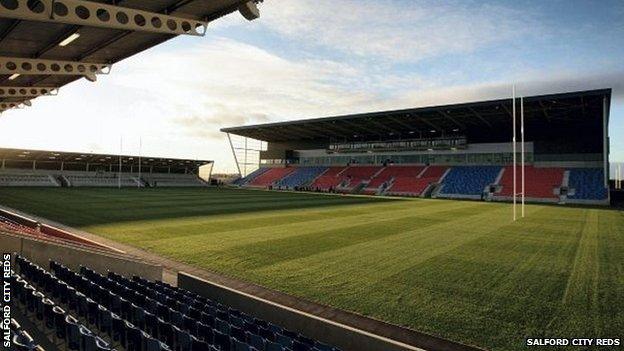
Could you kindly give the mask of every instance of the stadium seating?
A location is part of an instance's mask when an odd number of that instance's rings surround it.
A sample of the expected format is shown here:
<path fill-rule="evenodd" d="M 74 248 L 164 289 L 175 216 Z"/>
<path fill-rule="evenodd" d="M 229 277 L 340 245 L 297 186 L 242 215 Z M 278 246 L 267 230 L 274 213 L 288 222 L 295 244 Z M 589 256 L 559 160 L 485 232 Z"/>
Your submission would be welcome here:
<path fill-rule="evenodd" d="M 423 170 L 426 166 L 387 166 L 370 181 L 364 191 L 365 193 L 372 194 L 376 193 L 383 186 L 388 186 L 395 178 L 400 177 L 408 177 L 416 178 Z"/>
<path fill-rule="evenodd" d="M 337 167 L 333 166 L 335 167 L 330 167 L 321 175 L 315 179 L 311 186 L 314 190 L 315 189 L 326 191 L 330 189 L 335 189 L 340 183 L 343 179 L 339 175 L 348 167 Z"/>
<path fill-rule="evenodd" d="M 570 170 L 568 186 L 570 190 L 568 197 L 568 199 L 586 200 L 604 200 L 608 198 L 607 190 L 604 186 L 604 174 L 602 169 L 598 168 L 574 168 Z"/>
<path fill-rule="evenodd" d="M 265 167 L 261 167 L 244 177 L 238 179 L 233 182 L 232 184 L 240 186 L 244 186 L 257 177 L 268 171 L 270 168 Z"/>
<path fill-rule="evenodd" d="M 153 174 L 145 173 L 147 174 L 142 174 L 141 178 L 145 181 L 152 187 L 199 187 L 206 186 L 206 183 L 196 175 L 191 173 L 187 174 L 163 173 L 151 173 Z"/>
<path fill-rule="evenodd" d="M 40 328 L 39 333 L 48 337 L 48 343 L 62 344 L 64 349 L 71 350 L 112 351 L 111 343 L 106 341 L 101 337 L 104 333 L 94 333 L 87 325 L 92 316 L 98 312 L 98 305 L 92 300 L 83 294 L 78 293 L 75 289 L 62 282 L 58 278 L 19 256 L 16 256 L 16 262 L 19 269 L 19 275 L 11 271 L 11 292 L 15 307 L 34 325 Z M 16 322 L 12 329 L 17 329 L 13 338 L 13 350 L 43 350 L 26 331 L 22 330 Z M 70 309 L 75 313 L 69 313 Z M 96 322 L 91 324 L 96 326 Z"/>
<path fill-rule="evenodd" d="M 270 186 L 274 183 L 283 178 L 291 173 L 296 170 L 296 168 L 290 167 L 278 167 L 276 168 L 269 168 L 267 171 L 256 177 L 247 184 L 247 186 L 260 187 L 265 187 Z"/>
<path fill-rule="evenodd" d="M 337 349 L 304 336 L 190 292 L 161 282 L 151 282 L 139 277 L 127 278 L 109 271 L 107 277 L 82 266 L 79 274 L 51 260 L 50 267 L 53 275 L 19 256 L 15 259 L 23 276 L 51 294 L 52 298 L 66 305 L 104 338 L 128 351 L 176 350 L 183 351 L 275 350 L 310 351 L 338 351 Z"/>
<path fill-rule="evenodd" d="M 25 187 L 57 187 L 61 185 L 50 175 L 45 174 L 13 173 L 0 173 L 0 186 Z"/>
<path fill-rule="evenodd" d="M 328 169 L 325 167 L 297 167 L 294 171 L 278 181 L 275 186 L 280 187 L 291 188 L 300 187 L 306 185 Z"/>
<path fill-rule="evenodd" d="M 379 172 L 382 170 L 383 166 L 350 166 L 339 175 L 341 179 L 339 183 L 344 184 L 344 189 L 351 189 L 357 186 L 363 182 L 369 180 Z"/>
<path fill-rule="evenodd" d="M 498 166 L 456 166 L 451 169 L 442 182 L 442 187 L 438 195 L 441 197 L 460 197 L 465 195 L 470 196 L 481 196 L 488 185 L 493 184 L 502 168 Z"/>
<path fill-rule="evenodd" d="M 120 183 L 122 187 L 137 187 L 140 183 L 137 177 L 122 173 L 121 178 L 121 184 L 119 181 L 119 175 L 114 173 L 80 172 L 74 172 L 63 175 L 67 181 L 69 186 L 76 187 L 118 187 Z"/>
<path fill-rule="evenodd" d="M 40 345 L 38 345 L 28 331 L 24 330 L 20 324 L 15 319 L 11 318 L 8 326 L 10 342 L 11 342 L 12 349 L 16 350 L 31 351 L 45 351 Z M 11 279 L 15 281 L 17 277 L 15 276 L 11 276 Z"/>
<path fill-rule="evenodd" d="M 428 188 L 430 184 L 439 182 L 441 177 L 445 174 L 448 169 L 446 166 L 428 166 L 422 173 L 419 178 L 403 175 L 395 177 L 392 183 L 387 190 L 387 194 L 402 195 L 419 196 Z"/>
<path fill-rule="evenodd" d="M 555 194 L 555 189 L 561 187 L 563 182 L 564 168 L 540 168 L 532 166 L 525 166 L 525 197 L 533 199 L 555 200 L 559 198 L 559 195 Z M 505 197 L 509 197 L 513 196 L 513 166 L 506 166 L 502 177 L 499 183 L 503 188 L 495 195 Z M 520 185 L 521 167 L 517 167 L 516 173 L 517 175 L 517 193 L 521 191 Z"/>

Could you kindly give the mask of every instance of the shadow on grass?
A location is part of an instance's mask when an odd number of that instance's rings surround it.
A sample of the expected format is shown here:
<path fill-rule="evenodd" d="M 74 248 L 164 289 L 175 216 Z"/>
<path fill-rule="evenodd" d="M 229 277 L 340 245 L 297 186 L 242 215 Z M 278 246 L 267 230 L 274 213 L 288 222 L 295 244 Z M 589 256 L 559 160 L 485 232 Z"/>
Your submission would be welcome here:
<path fill-rule="evenodd" d="M 218 188 L 119 189 L 89 188 L 72 189 L 64 188 L 0 188 L 0 204 L 75 227 L 82 227 L 132 221 L 174 219 L 190 217 L 199 217 L 223 215 L 232 215 L 275 210 L 290 210 L 339 207 L 349 205 L 401 201 L 401 199 L 381 198 L 362 196 L 344 196 L 329 194 L 278 192 Z"/>

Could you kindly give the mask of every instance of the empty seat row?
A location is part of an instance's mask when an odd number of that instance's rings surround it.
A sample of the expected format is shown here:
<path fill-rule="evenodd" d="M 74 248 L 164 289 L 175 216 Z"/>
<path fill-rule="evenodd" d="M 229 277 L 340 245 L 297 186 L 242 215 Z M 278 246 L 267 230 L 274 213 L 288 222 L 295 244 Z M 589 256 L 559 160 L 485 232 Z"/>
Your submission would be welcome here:
<path fill-rule="evenodd" d="M 297 167 L 294 171 L 278 181 L 275 185 L 278 187 L 283 187 L 291 189 L 307 185 L 313 180 L 327 170 L 327 167 Z"/>
<path fill-rule="evenodd" d="M 257 177 L 261 175 L 269 170 L 269 168 L 263 167 L 261 167 L 244 177 L 240 178 L 233 182 L 234 186 L 235 185 L 243 186 L 247 184 Z"/>
<path fill-rule="evenodd" d="M 8 326 L 9 332 L 10 341 L 12 349 L 20 351 L 45 351 L 39 344 L 38 345 L 28 331 L 24 330 L 21 326 L 15 319 L 11 318 Z M 17 276 L 12 275 L 11 279 L 15 281 Z"/>
<path fill-rule="evenodd" d="M 52 332 L 54 343 L 62 342 L 68 350 L 93 351 L 112 351 L 110 344 L 93 332 L 73 315 L 66 312 L 66 310 L 56 303 L 49 294 L 55 281 L 60 284 L 52 275 L 22 259 L 20 263 L 20 272 L 23 276 L 13 274 L 12 278 L 14 282 L 12 293 L 14 299 L 27 317 L 32 317 L 33 321 L 42 325 L 43 333 Z M 46 289 L 41 285 L 34 286 L 30 283 L 30 279 L 35 277 L 40 284 L 43 280 L 47 282 Z M 24 347 L 23 345 L 15 344 L 15 346 Z"/>
<path fill-rule="evenodd" d="M 247 183 L 248 186 L 263 187 L 271 186 L 276 182 L 295 171 L 298 168 L 288 167 L 279 167 L 275 168 L 270 168 Z"/>
<path fill-rule="evenodd" d="M 440 191 L 440 196 L 451 195 L 472 195 L 476 196 L 481 195 L 486 191 L 488 186 L 495 183 L 496 179 L 502 168 L 498 166 L 456 166 L 451 169 L 442 182 L 442 187 Z"/>
<path fill-rule="evenodd" d="M 0 174 L 0 186 L 47 186 L 45 187 L 54 186 L 60 186 L 49 175 L 39 174 L 18 174 L 11 173 L 7 174 Z"/>
<path fill-rule="evenodd" d="M 51 268 L 59 278 L 67 281 L 79 291 L 88 292 L 88 297 L 119 315 L 144 333 L 159 340 L 177 350 L 213 350 L 209 347 L 220 350 L 334 350 L 328 346 L 284 330 L 276 326 L 270 329 L 268 323 L 256 320 L 237 311 L 184 291 L 153 283 L 149 286 L 136 280 L 131 280 L 110 272 L 108 278 L 84 267 L 80 275 L 52 261 Z"/>

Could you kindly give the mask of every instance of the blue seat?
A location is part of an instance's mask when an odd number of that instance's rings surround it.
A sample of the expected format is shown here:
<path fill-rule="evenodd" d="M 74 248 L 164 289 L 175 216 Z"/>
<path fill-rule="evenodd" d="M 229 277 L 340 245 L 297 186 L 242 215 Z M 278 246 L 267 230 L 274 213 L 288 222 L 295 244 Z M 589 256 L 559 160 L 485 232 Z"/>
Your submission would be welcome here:
<path fill-rule="evenodd" d="M 276 342 L 280 344 L 285 347 L 292 348 L 293 344 L 293 340 L 291 337 L 281 334 L 276 334 Z"/>
<path fill-rule="evenodd" d="M 216 329 L 222 333 L 228 335 L 230 334 L 231 325 L 227 321 L 217 318 L 216 321 Z"/>
<path fill-rule="evenodd" d="M 65 340 L 66 338 L 67 325 L 65 312 L 60 306 L 55 306 L 52 311 L 54 315 L 54 321 L 55 335 L 57 339 L 61 340 Z"/>
<path fill-rule="evenodd" d="M 213 343 L 214 338 L 214 334 L 213 329 L 211 326 L 204 324 L 200 322 L 197 322 L 197 333 L 195 334 L 198 338 L 203 340 L 209 343 Z"/>
<path fill-rule="evenodd" d="M 287 350 L 284 346 L 278 343 L 276 343 L 268 341 L 266 344 L 266 351 L 283 351 Z"/>
<path fill-rule="evenodd" d="M 239 340 L 246 340 L 246 335 L 244 329 L 241 328 L 233 325 L 231 325 L 230 330 L 230 336 Z"/>
<path fill-rule="evenodd" d="M 144 341 L 144 348 L 143 346 L 144 351 L 169 351 L 170 349 L 168 346 L 159 340 L 155 338 L 146 338 Z"/>
<path fill-rule="evenodd" d="M 231 349 L 233 351 L 252 351 L 252 348 L 246 343 L 238 340 L 234 338 L 232 338 L 232 342 Z"/>
<path fill-rule="evenodd" d="M 275 185 L 277 187 L 283 187 L 291 189 L 296 187 L 300 187 L 307 184 L 327 170 L 327 167 L 297 167 L 296 170 L 289 174 L 285 177 L 279 180 Z"/>
<path fill-rule="evenodd" d="M 498 166 L 454 166 L 448 173 L 443 180 L 440 194 L 479 195 L 483 194 L 487 186 L 493 184 L 495 181 L 502 168 Z"/>
<path fill-rule="evenodd" d="M 80 347 L 80 343 L 81 339 L 80 334 L 80 326 L 77 320 L 73 317 L 68 315 L 65 320 L 66 322 L 66 335 L 65 344 L 68 350 L 78 350 Z"/>
<path fill-rule="evenodd" d="M 230 350 L 231 343 L 229 335 L 224 334 L 216 330 L 214 332 L 214 338 L 213 345 L 215 345 L 221 348 L 221 350 L 225 351 Z"/>
<path fill-rule="evenodd" d="M 22 331 L 20 332 L 15 334 L 12 339 L 12 346 L 13 346 L 15 350 L 24 351 L 32 351 L 35 347 L 34 341 L 33 340 L 27 332 Z"/>
<path fill-rule="evenodd" d="M 190 351 L 194 338 L 188 331 L 182 330 L 180 328 L 173 326 L 174 334 L 174 343 L 173 343 L 175 351 Z"/>
<path fill-rule="evenodd" d="M 86 327 L 82 326 L 81 325 L 79 329 L 80 335 L 80 350 L 83 351 L 96 351 L 97 347 L 96 346 L 96 336 L 91 333 Z"/>
<path fill-rule="evenodd" d="M 256 334 L 249 332 L 246 334 L 249 345 L 250 345 L 258 350 L 265 350 L 266 345 L 266 341 L 260 336 Z"/>
<path fill-rule="evenodd" d="M 602 169 L 598 168 L 573 168 L 575 169 L 570 169 L 569 180 L 568 184 L 569 188 L 574 190 L 574 195 L 568 195 L 568 198 L 572 199 L 589 200 L 605 200 L 608 196 L 608 191 L 604 184 L 604 173 Z"/>

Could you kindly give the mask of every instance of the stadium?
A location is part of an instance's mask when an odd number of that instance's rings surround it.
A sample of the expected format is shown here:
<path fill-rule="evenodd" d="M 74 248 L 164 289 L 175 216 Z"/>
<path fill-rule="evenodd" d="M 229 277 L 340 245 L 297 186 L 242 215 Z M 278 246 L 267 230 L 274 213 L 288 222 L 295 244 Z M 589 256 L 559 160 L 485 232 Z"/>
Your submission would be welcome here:
<path fill-rule="evenodd" d="M 178 158 L 152 151 L 86 152 L 87 146 L 71 151 L 53 148 L 0 147 L 0 245 L 3 254 L 2 347 L 7 350 L 160 351 L 314 351 L 614 350 L 621 348 L 624 326 L 624 221 L 621 165 L 614 162 L 611 147 L 621 135 L 609 134 L 617 120 L 619 86 L 602 85 L 521 95 L 512 84 L 501 99 L 460 100 L 443 104 L 415 104 L 410 108 L 300 117 L 299 113 L 260 123 L 222 123 L 216 131 L 225 143 L 201 159 L 163 132 L 157 139 Z M 14 120 L 44 99 L 56 99 L 84 78 L 98 89 L 98 76 L 116 74 L 115 67 L 145 52 L 184 49 L 168 43 L 211 35 L 211 30 L 239 32 L 226 21 L 241 17 L 245 27 L 261 22 L 259 0 L 130 0 L 108 1 L 62 0 L 0 0 L 0 122 Z M 43 144 L 61 138 L 64 129 L 77 139 L 84 126 L 60 125 L 44 132 Z M 215 176 L 219 163 L 209 154 L 229 153 L 236 172 Z M 232 101 L 245 94 L 265 99 L 265 91 L 226 93 Z M 163 105 L 176 105 L 173 89 L 163 93 Z M 114 128 L 132 128 L 129 122 Z"/>

